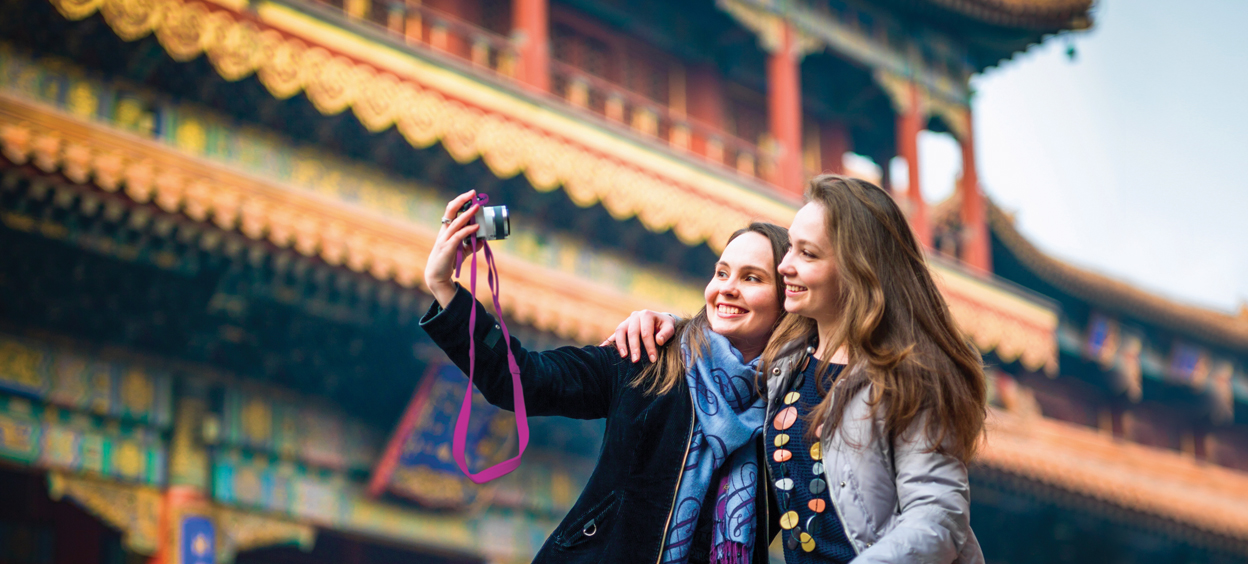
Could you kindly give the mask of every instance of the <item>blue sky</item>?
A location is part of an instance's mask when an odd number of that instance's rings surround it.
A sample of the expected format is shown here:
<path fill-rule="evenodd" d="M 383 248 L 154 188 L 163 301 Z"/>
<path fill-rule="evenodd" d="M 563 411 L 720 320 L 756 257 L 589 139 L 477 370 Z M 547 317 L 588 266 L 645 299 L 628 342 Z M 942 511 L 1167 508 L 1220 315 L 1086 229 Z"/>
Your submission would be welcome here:
<path fill-rule="evenodd" d="M 974 79 L 977 153 L 983 189 L 1001 206 L 1016 213 L 1019 229 L 1047 253 L 1177 300 L 1231 312 L 1248 298 L 1248 69 L 1248 0 L 1099 0 L 1092 31 L 1055 38 Z M 935 202 L 949 195 L 960 164 L 957 147 L 949 137 L 927 133 L 919 140 L 924 197 Z M 1071 42 L 1078 52 L 1073 62 L 1064 53 Z"/>

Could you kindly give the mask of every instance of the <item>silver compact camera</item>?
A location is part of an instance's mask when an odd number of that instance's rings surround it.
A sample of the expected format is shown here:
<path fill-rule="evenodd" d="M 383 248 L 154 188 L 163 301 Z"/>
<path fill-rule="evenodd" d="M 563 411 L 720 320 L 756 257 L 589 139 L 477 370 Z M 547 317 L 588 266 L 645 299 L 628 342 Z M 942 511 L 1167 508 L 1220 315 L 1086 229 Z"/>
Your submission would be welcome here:
<path fill-rule="evenodd" d="M 474 217 L 474 221 L 479 227 L 475 235 L 478 239 L 487 240 L 499 240 L 507 238 L 510 234 L 509 212 L 507 206 L 480 206 Z M 467 211 L 477 200 L 470 200 L 460 209 L 460 213 Z"/>

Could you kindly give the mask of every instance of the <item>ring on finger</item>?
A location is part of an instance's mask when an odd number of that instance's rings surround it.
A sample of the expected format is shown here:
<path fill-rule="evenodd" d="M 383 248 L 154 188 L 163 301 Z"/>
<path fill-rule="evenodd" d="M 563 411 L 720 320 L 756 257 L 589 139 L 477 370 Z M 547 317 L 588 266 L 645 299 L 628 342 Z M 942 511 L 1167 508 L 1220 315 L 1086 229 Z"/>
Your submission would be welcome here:
<path fill-rule="evenodd" d="M 445 216 L 441 218 L 441 224 L 445 226 L 445 225 L 449 225 L 452 221 L 452 219 Z"/>

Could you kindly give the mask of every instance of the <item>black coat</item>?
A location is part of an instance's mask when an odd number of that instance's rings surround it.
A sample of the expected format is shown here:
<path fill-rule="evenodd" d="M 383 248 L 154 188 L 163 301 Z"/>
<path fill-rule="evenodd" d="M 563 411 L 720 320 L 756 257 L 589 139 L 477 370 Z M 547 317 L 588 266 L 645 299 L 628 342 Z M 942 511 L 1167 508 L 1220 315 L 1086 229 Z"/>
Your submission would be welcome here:
<path fill-rule="evenodd" d="M 534 563 L 612 563 L 647 564 L 659 561 L 693 427 L 691 394 L 684 382 L 668 393 L 654 397 L 630 385 L 644 365 L 620 358 L 614 347 L 567 347 L 541 352 L 526 351 L 514 337 L 510 344 L 521 372 L 527 412 L 531 417 L 556 415 L 582 419 L 607 418 L 603 447 L 596 467 L 579 499 L 537 554 Z M 435 302 L 419 324 L 458 367 L 468 372 L 468 342 L 466 329 L 472 304 L 478 309 L 474 334 L 477 357 L 474 384 L 491 404 L 507 410 L 513 410 L 512 384 L 501 332 L 494 318 L 461 287 L 445 311 Z M 774 531 L 778 531 L 778 517 L 763 475 L 759 475 L 758 516 L 769 525 L 757 527 L 753 563 L 768 563 L 767 547 Z M 763 448 L 761 436 L 755 445 L 762 464 Z"/>

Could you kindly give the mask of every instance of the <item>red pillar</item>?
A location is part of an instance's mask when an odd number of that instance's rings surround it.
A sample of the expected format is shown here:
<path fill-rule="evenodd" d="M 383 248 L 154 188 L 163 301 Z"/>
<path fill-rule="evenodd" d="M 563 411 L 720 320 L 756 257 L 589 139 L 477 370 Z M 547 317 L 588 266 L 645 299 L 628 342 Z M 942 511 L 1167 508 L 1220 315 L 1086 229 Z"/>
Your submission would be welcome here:
<path fill-rule="evenodd" d="M 724 105 L 722 81 L 718 70 L 713 65 L 706 64 L 690 67 L 686 81 L 686 115 L 702 124 L 721 131 L 724 127 Z"/>
<path fill-rule="evenodd" d="M 455 33 L 437 23 L 437 19 L 430 19 L 426 23 L 429 27 L 430 34 L 429 41 L 432 46 L 439 49 L 443 49 L 462 58 L 471 58 L 471 39 L 459 33 Z M 424 0 L 424 6 L 457 20 L 477 25 L 481 22 L 480 5 L 475 2 L 463 2 L 456 0 Z"/>
<path fill-rule="evenodd" d="M 517 44 L 520 67 L 520 79 L 537 90 L 545 92 L 550 91 L 550 63 L 549 0 L 513 0 L 513 9 L 514 35 Z"/>
<path fill-rule="evenodd" d="M 844 165 L 844 153 L 851 151 L 850 137 L 848 128 L 844 122 L 838 121 L 823 122 L 820 127 L 820 137 L 821 167 L 823 171 L 841 175 L 845 174 Z"/>
<path fill-rule="evenodd" d="M 932 236 L 925 203 L 922 197 L 920 184 L 919 163 L 917 140 L 919 132 L 923 129 L 923 115 L 916 84 L 910 83 L 909 103 L 903 114 L 898 116 L 897 129 L 898 154 L 906 160 L 908 168 L 909 185 L 907 196 L 910 206 L 910 219 L 912 228 L 920 244 L 924 247 L 930 248 L 932 244 Z"/>
<path fill-rule="evenodd" d="M 784 21 L 781 25 L 781 43 L 776 52 L 769 54 L 767 64 L 769 119 L 770 131 L 777 144 L 777 177 L 773 181 L 783 190 L 800 195 L 803 191 L 801 147 L 801 108 L 799 60 L 794 47 L 791 25 Z"/>
<path fill-rule="evenodd" d="M 180 560 L 187 560 L 179 551 L 182 544 L 180 519 L 184 517 L 194 515 L 210 515 L 210 503 L 200 489 L 188 486 L 172 485 L 165 492 L 159 521 L 160 525 L 158 536 L 159 547 L 156 554 L 148 559 L 147 564 L 175 564 Z M 214 533 L 220 535 L 219 530 Z"/>
<path fill-rule="evenodd" d="M 686 78 L 686 116 L 692 121 L 718 132 L 724 131 L 725 115 L 724 90 L 721 77 L 718 70 L 712 65 L 704 64 L 691 67 Z M 690 149 L 713 160 L 722 159 L 722 139 L 713 141 L 703 134 L 693 134 L 690 142 Z M 719 148 L 714 150 L 717 142 Z"/>
<path fill-rule="evenodd" d="M 961 143 L 963 167 L 961 189 L 961 217 L 963 228 L 962 262 L 985 272 L 991 272 L 990 236 L 987 221 L 986 204 L 978 182 L 975 155 L 973 120 L 968 107 L 964 138 Z"/>

